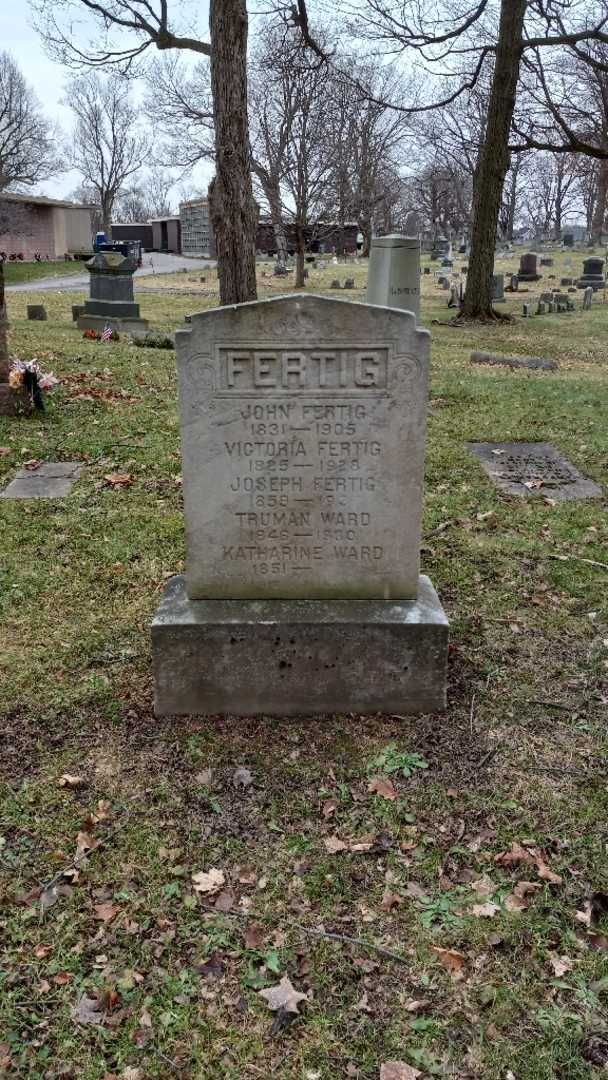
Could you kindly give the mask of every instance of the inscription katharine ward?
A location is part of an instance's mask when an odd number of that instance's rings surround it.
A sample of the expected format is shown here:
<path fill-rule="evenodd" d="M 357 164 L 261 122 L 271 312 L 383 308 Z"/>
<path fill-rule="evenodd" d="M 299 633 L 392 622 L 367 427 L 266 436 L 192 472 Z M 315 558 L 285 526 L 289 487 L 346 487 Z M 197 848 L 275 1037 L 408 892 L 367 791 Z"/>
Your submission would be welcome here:
<path fill-rule="evenodd" d="M 184 493 L 187 536 L 187 585 L 190 598 L 284 598 L 409 599 L 417 596 L 428 373 L 428 333 L 416 329 L 413 314 L 313 296 L 294 296 L 193 315 L 189 328 L 176 334 L 179 371 Z"/>

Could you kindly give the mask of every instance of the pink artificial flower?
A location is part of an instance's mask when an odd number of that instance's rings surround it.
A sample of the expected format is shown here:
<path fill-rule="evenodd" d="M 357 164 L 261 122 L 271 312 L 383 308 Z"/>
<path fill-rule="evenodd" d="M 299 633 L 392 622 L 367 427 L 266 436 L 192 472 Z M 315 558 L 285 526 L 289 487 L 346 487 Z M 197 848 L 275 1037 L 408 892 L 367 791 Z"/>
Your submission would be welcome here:
<path fill-rule="evenodd" d="M 55 377 L 51 371 L 50 373 L 46 373 L 40 376 L 38 382 L 41 389 L 45 391 L 51 391 L 59 383 L 59 379 Z"/>

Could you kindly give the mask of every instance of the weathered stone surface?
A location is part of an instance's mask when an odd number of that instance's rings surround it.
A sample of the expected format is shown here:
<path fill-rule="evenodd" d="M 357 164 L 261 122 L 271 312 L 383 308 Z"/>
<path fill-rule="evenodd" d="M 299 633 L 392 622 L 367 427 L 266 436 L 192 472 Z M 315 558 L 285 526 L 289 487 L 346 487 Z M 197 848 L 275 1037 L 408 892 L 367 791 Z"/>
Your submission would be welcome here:
<path fill-rule="evenodd" d="M 59 498 L 66 497 L 70 492 L 75 481 L 82 471 L 84 465 L 80 462 L 47 462 L 35 470 L 20 469 L 13 480 L 0 495 L 1 499 Z"/>
<path fill-rule="evenodd" d="M 514 495 L 522 496 L 547 495 L 559 501 L 583 498 L 599 497 L 603 494 L 600 486 L 585 477 L 549 443 L 516 443 L 470 443 L 469 448 L 480 461 L 485 471 L 499 488 Z"/>
<path fill-rule="evenodd" d="M 394 712 L 401 714 L 444 710 L 448 623 L 432 585 L 426 576 L 420 578 L 417 599 L 408 602 L 291 600 L 287 601 L 189 600 L 183 576 L 170 580 L 152 626 L 156 714 L 312 715 L 339 712 Z"/>
<path fill-rule="evenodd" d="M 471 363 L 476 364 L 494 366 L 504 366 L 514 369 L 523 368 L 533 370 L 558 370 L 558 364 L 556 361 L 537 357 L 518 357 L 506 356 L 478 351 L 473 351 L 470 358 Z M 528 304 L 523 306 L 529 310 L 523 314 L 530 314 Z"/>
<path fill-rule="evenodd" d="M 418 317 L 420 309 L 420 244 L 417 237 L 410 237 L 399 234 L 393 234 L 373 239 L 371 247 L 367 294 L 368 303 L 412 311 Z M 442 266 L 452 265 L 451 260 L 443 259 Z"/>
<path fill-rule="evenodd" d="M 72 306 L 72 321 L 76 322 L 84 312 L 84 305 L 76 304 Z"/>
<path fill-rule="evenodd" d="M 129 334 L 133 336 L 143 336 L 148 333 L 149 325 L 148 320 L 137 318 L 115 317 L 110 315 L 100 316 L 83 314 L 78 320 L 78 328 L 83 330 L 88 329 L 93 329 L 100 333 L 108 325 L 120 334 Z"/>
<path fill-rule="evenodd" d="M 304 598 L 309 599 L 411 599 L 417 596 L 429 363 L 429 334 L 417 329 L 414 314 L 311 295 L 296 295 L 193 314 L 190 328 L 176 332 L 180 393 L 184 496 L 186 517 L 188 594 L 194 599 Z"/>
<path fill-rule="evenodd" d="M 493 274 L 491 284 L 491 298 L 493 302 L 500 302 L 504 301 L 504 274 Z"/>

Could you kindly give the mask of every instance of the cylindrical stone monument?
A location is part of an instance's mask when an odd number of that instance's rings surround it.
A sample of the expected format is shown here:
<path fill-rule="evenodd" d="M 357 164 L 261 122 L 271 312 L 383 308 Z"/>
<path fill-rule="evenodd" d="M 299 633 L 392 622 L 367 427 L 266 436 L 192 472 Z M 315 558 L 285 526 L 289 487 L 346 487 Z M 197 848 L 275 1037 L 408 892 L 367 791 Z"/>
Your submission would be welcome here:
<path fill-rule="evenodd" d="M 413 312 L 418 319 L 420 310 L 420 244 L 418 238 L 397 234 L 372 239 L 367 290 L 367 303 L 400 309 Z"/>

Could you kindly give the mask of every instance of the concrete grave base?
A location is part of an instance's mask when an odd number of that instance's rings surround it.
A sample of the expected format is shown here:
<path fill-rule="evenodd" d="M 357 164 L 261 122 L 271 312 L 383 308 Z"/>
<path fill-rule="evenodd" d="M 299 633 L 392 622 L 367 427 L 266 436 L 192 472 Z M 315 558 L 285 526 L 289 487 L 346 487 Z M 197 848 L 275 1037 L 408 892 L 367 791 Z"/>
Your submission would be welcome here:
<path fill-rule="evenodd" d="M 120 334 L 129 334 L 133 336 L 143 336 L 148 333 L 149 327 L 149 323 L 147 319 L 133 318 L 120 318 L 108 316 L 95 316 L 83 314 L 78 319 L 77 325 L 80 330 L 91 329 L 101 333 L 107 325 Z"/>
<path fill-rule="evenodd" d="M 189 600 L 183 575 L 170 579 L 152 624 L 156 715 L 210 714 L 306 716 L 340 712 L 434 713 L 445 709 L 448 620 L 428 576 L 420 576 L 418 598 L 410 601 L 280 600 Z"/>

